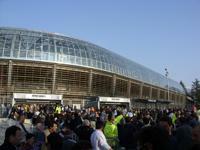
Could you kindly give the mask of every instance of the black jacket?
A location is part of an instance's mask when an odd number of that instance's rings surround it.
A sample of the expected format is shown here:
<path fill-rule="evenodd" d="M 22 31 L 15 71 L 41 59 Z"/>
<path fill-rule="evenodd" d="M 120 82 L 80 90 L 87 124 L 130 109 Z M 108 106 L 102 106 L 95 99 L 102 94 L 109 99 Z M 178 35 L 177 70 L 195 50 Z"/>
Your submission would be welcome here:
<path fill-rule="evenodd" d="M 17 150 L 15 146 L 14 146 L 9 143 L 5 143 L 5 142 L 0 146 L 0 150 Z"/>

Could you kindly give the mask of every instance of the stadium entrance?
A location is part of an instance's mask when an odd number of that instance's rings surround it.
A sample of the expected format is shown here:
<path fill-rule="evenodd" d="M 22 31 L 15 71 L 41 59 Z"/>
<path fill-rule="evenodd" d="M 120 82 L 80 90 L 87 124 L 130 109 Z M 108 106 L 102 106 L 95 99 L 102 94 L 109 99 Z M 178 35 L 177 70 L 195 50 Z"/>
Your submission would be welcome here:
<path fill-rule="evenodd" d="M 122 107 L 128 109 L 130 109 L 130 99 L 128 98 L 111 97 L 103 97 L 97 96 L 99 97 L 88 97 L 85 102 L 85 106 L 86 108 L 90 107 L 94 107 L 98 109 L 100 109 L 100 108 L 108 106 L 113 107 Z"/>
<path fill-rule="evenodd" d="M 17 93 L 13 93 L 12 106 L 16 105 L 17 104 L 34 104 L 32 103 L 37 104 L 54 104 L 58 103 L 59 104 L 63 104 L 63 102 L 62 95 L 46 94 L 33 94 Z"/>

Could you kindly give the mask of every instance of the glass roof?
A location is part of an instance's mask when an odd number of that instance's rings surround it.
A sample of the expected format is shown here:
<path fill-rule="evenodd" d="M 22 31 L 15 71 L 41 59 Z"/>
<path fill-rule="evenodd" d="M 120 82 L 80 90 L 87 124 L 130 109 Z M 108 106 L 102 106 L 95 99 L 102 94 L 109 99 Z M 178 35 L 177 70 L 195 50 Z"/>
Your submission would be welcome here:
<path fill-rule="evenodd" d="M 38 61 L 52 62 L 66 64 L 74 65 L 92 68 L 109 72 L 117 74 L 140 81 L 146 83 L 164 88 L 167 88 L 168 82 L 169 82 L 170 91 L 171 90 L 183 93 L 184 92 L 180 84 L 174 80 L 168 79 L 164 76 L 158 73 L 135 62 L 127 59 L 121 56 L 106 49 L 91 43 L 84 41 L 64 36 L 59 34 L 27 30 L 26 29 L 8 28 L 2 27 L 0 30 L 0 58 L 9 59 L 31 60 Z"/>

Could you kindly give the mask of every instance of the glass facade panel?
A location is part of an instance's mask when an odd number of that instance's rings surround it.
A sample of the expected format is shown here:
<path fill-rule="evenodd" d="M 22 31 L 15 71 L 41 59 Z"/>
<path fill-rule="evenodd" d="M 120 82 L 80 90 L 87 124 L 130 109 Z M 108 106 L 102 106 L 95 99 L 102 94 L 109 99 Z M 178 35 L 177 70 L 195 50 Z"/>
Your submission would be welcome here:
<path fill-rule="evenodd" d="M 34 43 L 28 43 L 28 48 L 26 49 L 30 50 L 34 50 Z M 16 43 L 15 42 L 15 44 L 16 44 Z"/>
<path fill-rule="evenodd" d="M 4 41 L 0 41 L 0 48 L 2 48 L 3 50 L 4 45 Z"/>
<path fill-rule="evenodd" d="M 50 53 L 49 58 L 50 61 L 55 61 L 55 53 Z"/>
<path fill-rule="evenodd" d="M 74 57 L 76 58 L 76 64 L 82 65 L 80 57 L 76 57 L 78 56 Z"/>
<path fill-rule="evenodd" d="M 7 49 L 11 49 L 12 42 L 10 41 L 6 41 L 5 46 L 4 48 Z"/>
<path fill-rule="evenodd" d="M 21 42 L 20 50 L 26 50 L 27 48 L 27 43 L 23 42 Z"/>
<path fill-rule="evenodd" d="M 75 55 L 79 57 L 81 56 L 80 53 L 79 49 L 75 49 Z"/>
<path fill-rule="evenodd" d="M 70 48 L 69 49 L 69 55 L 75 56 L 74 49 Z"/>
<path fill-rule="evenodd" d="M 41 51 L 35 51 L 35 59 L 37 60 L 41 60 Z"/>
<path fill-rule="evenodd" d="M 70 55 L 70 62 L 71 64 L 75 64 L 75 57 Z"/>
<path fill-rule="evenodd" d="M 49 52 L 49 45 L 43 45 L 43 52 Z"/>
<path fill-rule="evenodd" d="M 67 64 L 71 63 L 70 62 L 70 56 L 68 55 L 64 55 L 63 58 L 63 62 Z"/>
<path fill-rule="evenodd" d="M 42 56 L 42 60 L 49 60 L 48 57 L 49 57 L 49 53 L 45 52 L 43 52 Z"/>
<path fill-rule="evenodd" d="M 27 58 L 29 59 L 33 59 L 34 57 L 34 50 L 29 50 L 27 53 Z"/>
<path fill-rule="evenodd" d="M 4 56 L 3 55 L 3 50 L 0 46 L 0 57 Z"/>
<path fill-rule="evenodd" d="M 83 66 L 87 65 L 87 63 L 86 58 L 82 58 L 82 65 L 85 65 Z"/>
<path fill-rule="evenodd" d="M 63 52 L 63 47 L 59 46 L 58 45 L 56 49 L 58 54 L 62 54 Z"/>
<path fill-rule="evenodd" d="M 10 49 L 4 49 L 4 56 L 6 57 L 10 57 L 11 52 Z"/>
<path fill-rule="evenodd" d="M 18 58 L 19 56 L 19 49 L 15 49 L 13 52 L 13 56 L 14 58 Z"/>
<path fill-rule="evenodd" d="M 62 62 L 63 62 L 63 55 L 61 54 L 57 54 L 57 61 Z"/>
<path fill-rule="evenodd" d="M 86 58 L 86 54 L 84 50 L 81 50 L 81 57 Z"/>
<path fill-rule="evenodd" d="M 36 44 L 35 49 L 35 51 L 41 52 L 42 46 L 41 44 Z"/>
<path fill-rule="evenodd" d="M 68 49 L 69 48 L 65 47 L 63 49 L 63 54 L 68 55 L 69 55 Z"/>
<path fill-rule="evenodd" d="M 26 50 L 20 50 L 20 58 L 26 59 Z"/>

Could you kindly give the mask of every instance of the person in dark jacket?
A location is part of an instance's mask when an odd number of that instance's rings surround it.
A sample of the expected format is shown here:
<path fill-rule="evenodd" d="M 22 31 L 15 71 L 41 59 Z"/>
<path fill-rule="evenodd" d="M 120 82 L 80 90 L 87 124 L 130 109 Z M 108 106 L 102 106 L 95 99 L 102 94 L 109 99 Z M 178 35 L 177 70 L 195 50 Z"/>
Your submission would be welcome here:
<path fill-rule="evenodd" d="M 17 150 L 17 145 L 20 144 L 21 139 L 22 135 L 21 130 L 19 127 L 15 126 L 10 126 L 12 127 L 8 127 L 6 130 L 5 134 L 5 138 L 4 143 L 0 146 L 0 150 Z"/>
<path fill-rule="evenodd" d="M 120 145 L 126 148 L 127 149 L 135 149 L 137 145 L 136 140 L 136 128 L 131 122 L 131 118 L 129 117 L 124 118 L 126 119 L 126 124 L 124 125 L 118 124 L 118 135 L 120 143 Z"/>
<path fill-rule="evenodd" d="M 62 146 L 62 150 L 70 150 L 76 145 L 78 141 L 78 137 L 74 131 L 70 129 L 70 125 L 68 124 L 64 124 L 64 126 L 62 130 L 59 135 L 61 136 L 59 137 L 62 137 L 63 144 Z"/>
<path fill-rule="evenodd" d="M 48 150 L 61 150 L 62 146 L 62 139 L 58 133 L 57 132 L 56 133 L 57 129 L 58 126 L 56 122 L 51 122 L 48 127 L 50 133 L 47 137 L 48 142 L 47 145 Z"/>
<path fill-rule="evenodd" d="M 30 133 L 26 135 L 26 142 L 21 148 L 21 150 L 32 150 L 36 149 L 34 146 L 35 141 L 35 137 L 34 134 Z"/>
<path fill-rule="evenodd" d="M 85 119 L 83 122 L 83 125 L 79 127 L 76 131 L 77 134 L 79 138 L 79 140 L 89 141 L 90 143 L 90 137 L 92 133 L 94 130 L 90 125 L 90 124 L 89 120 Z"/>

